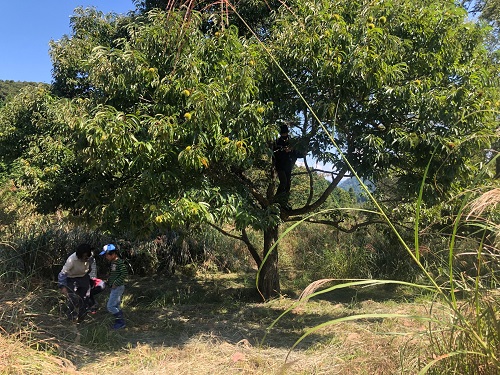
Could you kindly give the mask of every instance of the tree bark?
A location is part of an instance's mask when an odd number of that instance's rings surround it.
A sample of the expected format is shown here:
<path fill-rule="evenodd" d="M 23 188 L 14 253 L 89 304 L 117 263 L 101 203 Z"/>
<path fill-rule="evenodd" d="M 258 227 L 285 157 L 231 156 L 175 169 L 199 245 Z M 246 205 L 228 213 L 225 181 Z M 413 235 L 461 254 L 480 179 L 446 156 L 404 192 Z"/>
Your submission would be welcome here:
<path fill-rule="evenodd" d="M 279 226 L 275 226 L 265 230 L 264 233 L 263 265 L 258 276 L 258 288 L 260 293 L 264 300 L 266 300 L 280 295 L 280 285 L 278 263 L 278 249 L 276 245 L 273 249 L 272 246 L 277 242 Z"/>

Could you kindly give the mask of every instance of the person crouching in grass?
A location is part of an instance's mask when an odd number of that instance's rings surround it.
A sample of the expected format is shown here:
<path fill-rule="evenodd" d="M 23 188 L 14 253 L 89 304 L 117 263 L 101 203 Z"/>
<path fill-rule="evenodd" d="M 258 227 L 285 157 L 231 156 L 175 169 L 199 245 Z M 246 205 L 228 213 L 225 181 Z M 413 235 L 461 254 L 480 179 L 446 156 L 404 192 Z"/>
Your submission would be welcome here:
<path fill-rule="evenodd" d="M 76 251 L 68 257 L 62 269 L 58 275 L 58 286 L 60 290 L 67 298 L 68 319 L 78 324 L 85 319 L 89 306 L 89 297 L 91 293 L 91 283 L 90 274 L 95 266 L 92 254 L 92 246 L 86 243 L 77 246 Z"/>
<path fill-rule="evenodd" d="M 107 304 L 107 310 L 115 316 L 115 322 L 112 329 L 120 329 L 125 327 L 125 322 L 123 317 L 123 313 L 120 307 L 121 305 L 121 301 L 125 288 L 125 282 L 128 272 L 124 262 L 120 257 L 114 244 L 106 244 L 103 248 L 99 255 L 104 255 L 106 260 L 110 263 L 110 271 L 107 284 L 110 289 L 110 295 Z"/>

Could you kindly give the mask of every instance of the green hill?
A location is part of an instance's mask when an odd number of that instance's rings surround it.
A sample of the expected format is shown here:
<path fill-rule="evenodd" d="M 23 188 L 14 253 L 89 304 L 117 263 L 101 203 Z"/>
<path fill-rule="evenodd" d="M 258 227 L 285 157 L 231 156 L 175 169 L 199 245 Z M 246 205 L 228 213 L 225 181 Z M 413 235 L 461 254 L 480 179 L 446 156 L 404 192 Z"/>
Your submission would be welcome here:
<path fill-rule="evenodd" d="M 341 182 L 338 186 L 340 188 L 347 191 L 353 190 L 357 198 L 357 202 L 362 202 L 366 201 L 366 195 L 364 191 L 361 187 L 357 179 L 353 177 L 350 178 L 345 180 Z M 372 182 L 368 180 L 366 180 L 362 181 L 366 184 L 370 191 L 371 192 L 375 191 L 375 187 Z"/>
<path fill-rule="evenodd" d="M 23 87 L 28 86 L 36 86 L 42 83 L 34 82 L 19 81 L 7 80 L 0 80 L 0 106 L 7 101 L 8 98 L 13 96 L 17 94 Z"/>

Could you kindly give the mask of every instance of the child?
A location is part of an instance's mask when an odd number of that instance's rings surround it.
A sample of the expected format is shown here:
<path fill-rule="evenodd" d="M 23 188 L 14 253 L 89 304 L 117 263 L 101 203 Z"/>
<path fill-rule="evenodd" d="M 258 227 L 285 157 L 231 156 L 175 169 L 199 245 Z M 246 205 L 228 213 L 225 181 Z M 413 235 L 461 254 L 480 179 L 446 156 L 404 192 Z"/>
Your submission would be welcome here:
<path fill-rule="evenodd" d="M 123 317 L 123 313 L 120 308 L 121 300 L 125 287 L 124 283 L 128 272 L 125 264 L 119 256 L 115 246 L 112 244 L 106 244 L 103 248 L 99 255 L 105 255 L 106 260 L 110 262 L 110 272 L 107 284 L 110 289 L 110 294 L 106 309 L 115 316 L 115 322 L 112 329 L 118 329 L 126 327 Z"/>

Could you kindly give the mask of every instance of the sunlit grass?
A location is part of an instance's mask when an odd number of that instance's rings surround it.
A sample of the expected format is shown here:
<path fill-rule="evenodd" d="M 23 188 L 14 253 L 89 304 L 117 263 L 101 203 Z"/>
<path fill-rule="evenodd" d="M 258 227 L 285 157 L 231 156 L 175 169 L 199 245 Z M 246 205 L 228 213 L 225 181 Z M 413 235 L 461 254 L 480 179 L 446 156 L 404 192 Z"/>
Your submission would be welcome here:
<path fill-rule="evenodd" d="M 346 374 L 376 373 L 378 368 L 395 369 L 411 366 L 409 357 L 402 364 L 397 354 L 403 345 L 407 353 L 419 353 L 422 342 L 414 341 L 421 335 L 422 327 L 408 320 L 398 322 L 378 319 L 367 319 L 326 327 L 305 339 L 293 352 L 288 363 L 283 361 L 295 340 L 303 334 L 304 328 L 325 322 L 334 317 L 346 317 L 358 314 L 383 311 L 397 312 L 402 309 L 411 314 L 423 313 L 424 306 L 412 302 L 374 301 L 379 297 L 389 297 L 383 290 L 376 288 L 345 291 L 337 296 L 325 294 L 325 299 L 315 298 L 293 310 L 289 316 L 281 319 L 279 326 L 273 328 L 264 345 L 259 345 L 267 326 L 291 304 L 291 298 L 282 297 L 265 303 L 246 301 L 236 301 L 230 297 L 235 288 L 243 288 L 249 275 L 211 275 L 211 280 L 220 283 L 220 294 L 229 296 L 222 301 L 194 300 L 155 306 L 140 303 L 143 290 L 166 290 L 174 290 L 183 284 L 182 280 L 133 278 L 130 284 L 139 283 L 142 288 L 129 288 L 124 306 L 127 328 L 119 331 L 111 330 L 113 318 L 105 309 L 104 305 L 107 295 L 98 295 L 101 307 L 96 314 L 77 326 L 66 321 L 63 312 L 43 302 L 53 293 L 39 288 L 36 293 L 22 288 L 2 299 L 2 308 L 16 301 L 16 322 L 6 334 L 11 340 L 43 352 L 48 356 L 67 358 L 76 370 L 72 373 L 93 374 L 154 374 L 164 369 L 181 374 L 203 374 L 220 372 L 252 374 L 281 374 L 284 367 L 287 374 L 331 373 Z M 209 295 L 212 283 L 195 283 L 190 290 L 199 295 Z M 385 355 L 371 361 L 367 360 L 376 349 Z M 39 369 L 39 374 L 54 374 L 51 370 Z M 28 293 L 30 298 L 21 298 Z"/>

